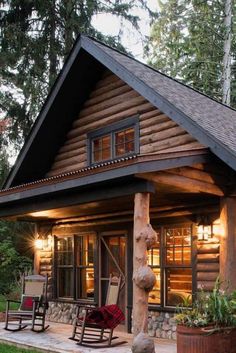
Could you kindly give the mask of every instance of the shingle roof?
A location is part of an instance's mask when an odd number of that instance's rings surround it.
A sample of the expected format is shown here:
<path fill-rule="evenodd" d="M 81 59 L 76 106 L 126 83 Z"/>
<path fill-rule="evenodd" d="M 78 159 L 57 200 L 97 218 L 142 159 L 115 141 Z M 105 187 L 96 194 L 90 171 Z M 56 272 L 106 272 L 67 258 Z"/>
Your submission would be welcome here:
<path fill-rule="evenodd" d="M 65 133 L 65 125 L 71 115 L 65 110 L 61 113 L 61 109 L 73 108 L 79 97 L 84 94 L 85 86 L 89 87 L 87 81 L 95 80 L 96 71 L 105 66 L 155 106 L 181 126 L 202 144 L 207 147 L 218 157 L 236 171 L 236 111 L 177 81 L 132 58 L 93 39 L 82 35 L 77 40 L 41 111 L 21 152 L 4 186 L 5 188 L 42 178 L 35 174 L 35 167 L 38 173 L 43 171 L 51 161 L 49 156 L 47 143 L 52 142 L 51 129 L 57 129 L 55 136 Z M 35 157 L 42 146 L 44 145 L 44 158 Z"/>
<path fill-rule="evenodd" d="M 106 54 L 121 66 L 126 72 L 130 72 L 132 76 L 125 81 L 131 85 L 134 77 L 142 84 L 153 91 L 152 103 L 156 104 L 162 110 L 182 126 L 202 143 L 211 148 L 211 150 L 233 168 L 236 169 L 236 159 L 233 161 L 223 153 L 218 152 L 220 147 L 228 151 L 230 155 L 236 156 L 236 110 L 233 109 L 211 98 L 172 78 L 167 76 L 140 62 L 101 43 L 91 39 L 86 38 L 86 41 L 94 45 Z M 149 92 L 145 91 L 145 86 L 140 92 L 150 100 Z M 118 69 L 116 73 L 119 77 L 122 73 Z M 133 81 L 136 89 L 138 88 L 137 82 Z"/>

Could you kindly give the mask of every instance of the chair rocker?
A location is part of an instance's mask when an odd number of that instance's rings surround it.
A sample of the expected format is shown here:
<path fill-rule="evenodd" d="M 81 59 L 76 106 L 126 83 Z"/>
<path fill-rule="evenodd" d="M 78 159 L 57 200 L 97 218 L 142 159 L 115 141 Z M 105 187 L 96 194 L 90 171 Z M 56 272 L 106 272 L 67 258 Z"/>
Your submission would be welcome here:
<path fill-rule="evenodd" d="M 45 326 L 45 319 L 46 311 L 48 307 L 47 298 L 47 288 L 48 278 L 40 275 L 29 275 L 23 277 L 22 286 L 22 290 L 21 301 L 11 300 L 7 300 L 6 309 L 6 314 L 5 325 L 4 329 L 10 331 L 19 331 L 27 327 L 27 326 L 31 326 L 31 330 L 35 332 L 42 332 L 46 330 L 49 326 Z M 11 310 L 11 303 L 19 303 L 19 310 Z"/>
<path fill-rule="evenodd" d="M 77 344 L 82 346 L 96 348 L 103 348 L 115 346 L 120 345 L 128 342 L 124 341 L 113 342 L 113 340 L 120 338 L 113 335 L 114 328 L 122 321 L 124 320 L 124 316 L 120 309 L 117 306 L 121 282 L 121 277 L 119 278 L 110 276 L 109 281 L 107 295 L 106 299 L 105 306 L 98 308 L 94 307 L 96 306 L 78 304 L 76 314 L 76 319 L 74 320 L 72 336 L 70 339 L 77 341 Z M 118 312 L 118 317 L 114 319 L 109 312 L 110 308 Z M 111 319 L 109 326 L 102 320 L 108 315 L 107 317 Z"/>

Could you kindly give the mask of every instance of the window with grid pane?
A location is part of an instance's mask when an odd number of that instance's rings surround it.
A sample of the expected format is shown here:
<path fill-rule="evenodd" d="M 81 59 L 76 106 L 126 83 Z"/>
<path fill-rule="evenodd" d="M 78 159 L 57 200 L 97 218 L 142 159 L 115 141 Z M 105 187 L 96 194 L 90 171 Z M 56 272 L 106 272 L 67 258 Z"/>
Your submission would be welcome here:
<path fill-rule="evenodd" d="M 66 236 L 59 236 L 55 237 L 55 259 L 57 283 L 57 289 L 55 296 L 59 298 L 84 299 L 94 300 L 94 264 L 95 242 L 95 234 L 82 234 L 84 235 Z"/>
<path fill-rule="evenodd" d="M 192 229 L 191 225 L 184 226 L 162 227 L 156 230 L 158 237 L 158 241 L 148 252 L 148 261 L 149 265 L 153 270 L 156 276 L 156 283 L 153 289 L 149 294 L 149 304 L 156 304 L 164 307 L 167 306 L 175 306 L 181 304 L 186 301 L 187 298 L 190 303 L 192 299 Z"/>
<path fill-rule="evenodd" d="M 191 301 L 192 293 L 192 258 L 191 251 L 192 253 L 191 239 L 192 231 L 191 227 L 187 226 L 188 227 L 169 227 L 164 229 L 165 246 L 165 281 L 166 287 L 165 294 L 165 301 L 167 306 L 172 306 L 177 305 L 184 301 L 188 298 L 189 301 Z"/>
<path fill-rule="evenodd" d="M 88 135 L 88 144 L 89 148 L 88 153 L 88 158 L 89 164 L 94 164 L 105 161 L 110 160 L 117 158 L 131 155 L 139 152 L 139 134 L 138 117 L 134 117 L 125 119 L 119 122 L 91 132 Z"/>

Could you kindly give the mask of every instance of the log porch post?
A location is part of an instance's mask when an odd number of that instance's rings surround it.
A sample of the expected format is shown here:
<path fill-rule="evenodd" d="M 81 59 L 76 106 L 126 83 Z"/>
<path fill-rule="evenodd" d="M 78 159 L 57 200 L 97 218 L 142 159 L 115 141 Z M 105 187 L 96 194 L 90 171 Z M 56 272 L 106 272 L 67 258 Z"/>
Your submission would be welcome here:
<path fill-rule="evenodd" d="M 156 279 L 154 274 L 151 269 L 147 264 L 147 251 L 151 246 L 157 240 L 157 236 L 150 224 L 149 211 L 150 199 L 150 195 L 148 192 L 136 193 L 134 200 L 134 234 L 133 257 L 133 320 L 132 318 L 134 339 L 132 350 L 133 353 L 138 353 L 142 352 L 151 353 L 155 353 L 154 342 L 151 338 L 147 336 L 148 328 L 148 294 L 155 284 Z"/>
<path fill-rule="evenodd" d="M 222 281 L 225 281 L 223 285 L 228 288 L 229 292 L 236 289 L 236 197 L 226 197 L 221 199 L 221 205 L 220 219 L 222 231 L 220 242 L 220 277 Z"/>
<path fill-rule="evenodd" d="M 144 241 L 137 242 L 136 238 L 139 236 L 140 231 L 150 222 L 149 213 L 150 193 L 135 193 L 134 208 L 134 233 L 133 256 L 133 273 L 135 273 L 141 265 L 146 265 L 147 263 L 146 245 Z M 147 334 L 148 310 L 148 292 L 145 291 L 137 286 L 134 280 L 133 283 L 133 333 L 135 337 L 139 332 L 143 331 Z"/>

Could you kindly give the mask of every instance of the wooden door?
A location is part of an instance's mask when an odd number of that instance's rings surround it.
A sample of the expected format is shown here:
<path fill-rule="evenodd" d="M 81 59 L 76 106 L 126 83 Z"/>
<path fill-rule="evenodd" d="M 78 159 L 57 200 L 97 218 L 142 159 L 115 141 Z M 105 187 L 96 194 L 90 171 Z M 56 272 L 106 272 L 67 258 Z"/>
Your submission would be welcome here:
<path fill-rule="evenodd" d="M 127 242 L 125 234 L 117 234 L 108 233 L 100 235 L 100 305 L 104 305 L 106 298 L 108 282 L 110 274 L 113 276 L 121 276 L 122 279 L 121 284 L 121 289 L 120 291 L 118 305 L 125 315 L 126 316 L 126 259 L 126 242 Z"/>

